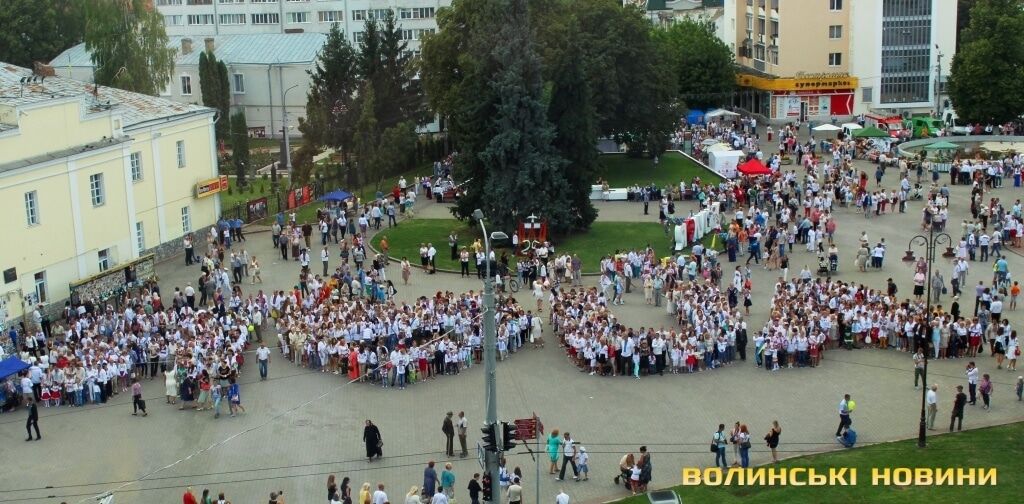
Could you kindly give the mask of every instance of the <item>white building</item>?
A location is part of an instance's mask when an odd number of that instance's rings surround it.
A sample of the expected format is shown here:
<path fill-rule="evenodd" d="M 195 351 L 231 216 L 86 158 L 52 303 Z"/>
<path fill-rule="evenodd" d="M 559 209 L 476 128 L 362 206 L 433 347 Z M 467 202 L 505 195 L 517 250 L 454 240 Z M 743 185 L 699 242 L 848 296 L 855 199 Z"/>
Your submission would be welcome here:
<path fill-rule="evenodd" d="M 856 99 L 858 112 L 877 111 L 889 113 L 926 112 L 938 111 L 942 118 L 946 96 L 945 85 L 955 51 L 957 14 L 956 3 L 945 0 L 851 0 L 851 15 L 850 72 L 860 80 Z"/>
<path fill-rule="evenodd" d="M 220 35 L 195 39 L 182 36 L 169 37 L 169 46 L 177 50 L 172 80 L 160 95 L 178 102 L 202 104 L 198 67 L 200 52 L 210 49 L 227 67 L 233 107 L 244 109 L 251 135 L 258 137 L 280 137 L 285 110 L 287 111 L 289 130 L 292 136 L 298 135 L 298 117 L 305 117 L 305 107 L 310 81 L 307 71 L 313 70 L 327 36 L 321 33 L 260 33 L 256 34 Z M 67 50 L 52 60 L 51 64 L 59 75 L 92 82 L 94 66 L 82 43 Z"/>
<path fill-rule="evenodd" d="M 164 16 L 167 34 L 171 36 L 188 36 L 197 39 L 212 35 L 269 33 L 328 32 L 332 24 L 337 23 L 353 43 L 360 41 L 365 20 L 373 18 L 382 19 L 387 10 L 392 10 L 412 51 L 418 51 L 421 35 L 437 30 L 436 13 L 438 8 L 450 5 L 450 0 L 155 0 L 155 5 Z"/>

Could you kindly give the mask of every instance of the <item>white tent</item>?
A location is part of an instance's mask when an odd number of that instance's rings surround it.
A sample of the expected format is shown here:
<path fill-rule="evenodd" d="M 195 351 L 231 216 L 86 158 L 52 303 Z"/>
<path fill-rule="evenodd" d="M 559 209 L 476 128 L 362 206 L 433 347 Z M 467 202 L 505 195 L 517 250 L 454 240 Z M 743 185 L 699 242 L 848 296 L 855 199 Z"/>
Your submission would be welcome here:
<path fill-rule="evenodd" d="M 725 151 L 713 151 L 709 152 L 709 168 L 716 173 L 725 178 L 731 179 L 737 177 L 737 166 L 742 160 L 744 155 L 742 151 L 729 150 Z"/>
<path fill-rule="evenodd" d="M 825 132 L 839 131 L 841 128 L 837 126 L 830 123 L 826 123 L 820 125 L 813 128 L 814 131 Z"/>
<path fill-rule="evenodd" d="M 723 109 L 716 109 L 712 111 L 705 114 L 705 118 L 713 118 L 723 116 L 739 116 L 740 114 Z"/>
<path fill-rule="evenodd" d="M 709 146 L 704 150 L 707 152 L 716 152 L 727 151 L 732 150 L 732 147 L 725 143 L 716 143 Z"/>

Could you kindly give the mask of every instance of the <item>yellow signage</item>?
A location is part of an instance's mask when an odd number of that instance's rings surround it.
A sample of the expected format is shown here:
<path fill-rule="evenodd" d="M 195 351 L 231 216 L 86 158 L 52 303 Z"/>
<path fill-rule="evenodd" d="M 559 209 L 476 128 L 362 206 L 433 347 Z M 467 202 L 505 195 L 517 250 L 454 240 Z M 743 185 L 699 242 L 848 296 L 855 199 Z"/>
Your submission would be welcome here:
<path fill-rule="evenodd" d="M 767 91 L 781 91 L 785 92 L 796 91 L 807 91 L 833 89 L 855 89 L 858 84 L 858 78 L 844 74 L 802 74 L 792 77 L 780 77 L 776 78 L 762 77 L 746 74 L 737 74 L 737 82 L 739 86 L 752 88 Z"/>
<path fill-rule="evenodd" d="M 220 177 L 213 179 L 205 180 L 197 183 L 195 191 L 196 198 L 201 198 L 209 196 L 228 189 L 229 184 L 227 175 L 221 175 Z"/>

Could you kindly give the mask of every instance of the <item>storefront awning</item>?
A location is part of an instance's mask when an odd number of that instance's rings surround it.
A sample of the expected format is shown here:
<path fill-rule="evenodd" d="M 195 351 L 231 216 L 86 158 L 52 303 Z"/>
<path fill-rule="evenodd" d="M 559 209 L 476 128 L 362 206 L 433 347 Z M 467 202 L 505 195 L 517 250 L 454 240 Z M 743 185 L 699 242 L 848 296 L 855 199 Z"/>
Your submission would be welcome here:
<path fill-rule="evenodd" d="M 741 87 L 751 88 L 764 91 L 789 92 L 843 89 L 856 89 L 858 82 L 858 78 L 843 74 L 814 74 L 791 77 L 775 77 L 754 75 L 747 73 L 738 73 L 737 78 L 737 84 Z"/>

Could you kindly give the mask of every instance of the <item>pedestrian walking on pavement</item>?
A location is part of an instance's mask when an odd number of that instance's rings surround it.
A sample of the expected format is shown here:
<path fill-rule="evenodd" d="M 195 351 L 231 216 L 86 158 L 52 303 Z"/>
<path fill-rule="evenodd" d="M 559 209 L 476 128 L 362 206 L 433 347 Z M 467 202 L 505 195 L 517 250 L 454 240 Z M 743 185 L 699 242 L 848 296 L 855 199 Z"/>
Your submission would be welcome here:
<path fill-rule="evenodd" d="M 435 462 L 432 460 L 428 462 L 427 466 L 424 470 L 422 489 L 424 496 L 433 496 L 438 483 L 438 476 L 435 469 Z"/>
<path fill-rule="evenodd" d="M 986 410 L 990 410 L 990 400 L 993 390 L 993 385 L 989 374 L 982 374 L 982 378 L 979 384 L 978 389 L 982 397 L 984 406 L 982 407 Z"/>
<path fill-rule="evenodd" d="M 964 414 L 964 409 L 967 402 L 967 396 L 963 392 L 963 385 L 957 385 L 956 388 L 957 392 L 954 399 L 949 431 L 953 433 L 955 423 L 958 431 L 962 430 L 962 425 Z"/>
<path fill-rule="evenodd" d="M 772 463 L 778 463 L 777 450 L 782 430 L 778 420 L 773 420 L 773 426 L 764 438 L 772 454 Z"/>
<path fill-rule="evenodd" d="M 464 411 L 460 411 L 458 415 L 458 420 L 456 423 L 456 427 L 461 449 L 460 456 L 462 459 L 468 456 L 467 444 L 467 440 L 468 420 L 466 419 Z"/>
<path fill-rule="evenodd" d="M 142 397 L 142 386 L 137 377 L 132 379 L 131 391 L 133 399 L 133 416 L 137 416 L 139 410 L 142 410 L 142 417 L 148 416 L 146 409 L 146 405 L 145 401 Z"/>
<path fill-rule="evenodd" d="M 270 359 L 270 351 L 264 342 L 261 342 L 256 352 L 258 364 L 260 379 L 262 381 L 266 380 L 268 375 L 268 367 Z"/>
<path fill-rule="evenodd" d="M 368 461 L 372 461 L 374 457 L 381 458 L 382 456 L 383 441 L 379 430 L 377 426 L 373 424 L 370 420 L 366 420 L 363 435 L 363 440 L 365 444 Z"/>
<path fill-rule="evenodd" d="M 966 367 L 965 375 L 967 376 L 970 399 L 968 404 L 972 405 L 976 405 L 976 395 L 979 376 L 979 371 L 976 366 L 974 361 L 970 361 Z"/>
<path fill-rule="evenodd" d="M 571 464 L 574 476 L 574 480 L 579 481 L 579 474 L 578 467 L 576 463 L 577 449 L 576 443 L 571 437 L 570 433 L 568 431 L 564 433 L 562 450 L 563 458 L 559 476 L 556 480 L 560 481 L 564 480 L 565 476 L 566 466 Z"/>
<path fill-rule="evenodd" d="M 850 415 L 855 406 L 849 394 L 845 394 L 843 399 L 839 404 L 838 409 L 840 420 L 840 422 L 835 434 L 836 438 L 840 438 L 843 427 L 848 427 L 853 423 Z"/>
<path fill-rule="evenodd" d="M 446 455 L 450 457 L 454 456 L 454 439 L 455 431 L 452 418 L 454 413 L 450 411 L 447 412 L 442 425 L 442 431 L 446 438 Z"/>
<path fill-rule="evenodd" d="M 38 423 L 39 416 L 36 401 L 30 399 L 28 402 L 28 417 L 26 423 L 26 428 L 28 435 L 26 441 L 32 441 L 32 429 L 35 429 L 36 436 L 35 440 L 40 440 L 41 438 Z"/>

